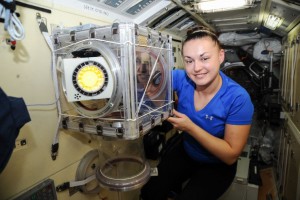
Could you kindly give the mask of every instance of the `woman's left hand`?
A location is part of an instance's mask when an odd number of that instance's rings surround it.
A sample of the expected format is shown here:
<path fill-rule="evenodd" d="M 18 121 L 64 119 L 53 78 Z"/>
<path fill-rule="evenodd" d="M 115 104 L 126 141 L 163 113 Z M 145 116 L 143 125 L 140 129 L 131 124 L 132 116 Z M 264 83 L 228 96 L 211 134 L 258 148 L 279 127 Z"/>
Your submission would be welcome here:
<path fill-rule="evenodd" d="M 188 118 L 185 114 L 179 112 L 174 109 L 173 108 L 173 112 L 174 116 L 167 119 L 167 121 L 171 123 L 174 127 L 175 128 L 182 131 L 189 132 L 187 131 L 191 129 L 190 128 L 195 124 L 190 120 L 189 116 Z"/>

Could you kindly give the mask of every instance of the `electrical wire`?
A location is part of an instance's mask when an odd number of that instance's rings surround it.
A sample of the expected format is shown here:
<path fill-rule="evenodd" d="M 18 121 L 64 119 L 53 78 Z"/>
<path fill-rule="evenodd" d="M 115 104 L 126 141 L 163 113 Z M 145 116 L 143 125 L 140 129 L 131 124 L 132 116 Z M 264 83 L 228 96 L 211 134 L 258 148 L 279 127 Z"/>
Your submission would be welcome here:
<path fill-rule="evenodd" d="M 10 9 L 6 8 L 4 5 L 0 4 L 0 18 L 3 18 L 4 20 L 4 28 L 9 34 L 12 40 L 20 40 L 24 39 L 25 35 L 25 33 L 24 29 L 15 12 Z M 12 0 L 5 0 L 3 1 L 9 4 L 13 4 L 15 2 Z"/>
<path fill-rule="evenodd" d="M 58 98 L 53 102 L 48 103 L 44 103 L 30 104 L 26 104 L 27 107 L 35 107 L 44 106 L 48 106 L 57 105 L 57 101 L 60 100 Z"/>

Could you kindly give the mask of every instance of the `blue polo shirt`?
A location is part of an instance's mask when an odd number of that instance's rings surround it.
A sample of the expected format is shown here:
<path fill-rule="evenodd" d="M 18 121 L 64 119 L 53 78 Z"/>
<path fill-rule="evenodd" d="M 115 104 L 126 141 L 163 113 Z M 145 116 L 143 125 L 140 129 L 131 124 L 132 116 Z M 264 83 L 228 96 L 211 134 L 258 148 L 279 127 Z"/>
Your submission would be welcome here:
<path fill-rule="evenodd" d="M 225 124 L 240 125 L 244 125 L 251 124 L 254 108 L 248 93 L 244 88 L 220 71 L 220 74 L 222 78 L 222 85 L 220 89 L 207 105 L 202 110 L 196 111 L 194 105 L 194 96 L 195 84 L 189 78 L 184 70 L 173 70 L 173 90 L 176 91 L 178 98 L 177 110 L 186 115 L 196 124 L 212 135 L 219 138 L 224 138 Z M 183 133 L 184 141 L 184 147 L 189 156 L 194 159 L 201 162 L 212 163 L 220 162 L 220 160 L 206 150 L 192 137 L 187 133 Z"/>

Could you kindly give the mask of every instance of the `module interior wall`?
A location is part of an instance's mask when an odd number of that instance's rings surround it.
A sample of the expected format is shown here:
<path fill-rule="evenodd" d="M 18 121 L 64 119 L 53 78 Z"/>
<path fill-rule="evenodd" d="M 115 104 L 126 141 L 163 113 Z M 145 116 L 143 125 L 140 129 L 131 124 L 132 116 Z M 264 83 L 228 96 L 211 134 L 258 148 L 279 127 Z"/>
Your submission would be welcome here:
<path fill-rule="evenodd" d="M 5 169 L 0 175 L 0 199 L 10 199 L 29 189 L 40 182 L 48 178 L 52 178 L 57 186 L 63 182 L 74 180 L 76 170 L 78 163 L 88 151 L 97 147 L 97 144 L 93 136 L 69 132 L 60 132 L 59 137 L 59 149 L 56 161 L 51 159 L 51 147 L 57 124 L 57 111 L 55 104 L 47 106 L 27 106 L 32 121 L 21 128 L 17 139 L 26 139 L 27 144 L 24 148 L 14 151 Z M 51 73 L 51 53 L 39 29 L 36 19 L 36 14 L 39 12 L 43 18 L 47 20 L 47 27 L 50 32 L 53 25 L 76 26 L 90 23 L 100 25 L 107 25 L 108 22 L 59 11 L 51 8 L 51 14 L 17 6 L 17 12 L 20 13 L 20 19 L 25 30 L 25 39 L 21 41 L 17 41 L 16 48 L 13 52 L 4 40 L 9 37 L 4 30 L 3 23 L 0 23 L 0 36 L 1 40 L 0 47 L 0 62 L 1 60 L 0 86 L 8 96 L 22 97 L 27 105 L 32 104 L 46 104 L 55 102 L 54 88 Z M 58 194 L 59 199 L 101 199 L 97 195 L 94 197 L 83 195 L 79 193 L 71 197 L 68 195 L 68 191 Z M 116 199 L 113 193 L 109 199 Z"/>
<path fill-rule="evenodd" d="M 297 60 L 295 61 L 296 63 L 294 75 L 295 87 L 294 91 L 295 95 L 295 104 L 294 109 L 292 113 L 290 113 L 292 121 L 296 126 L 299 131 L 300 129 L 300 86 L 299 88 L 300 82 L 300 43 L 299 45 L 300 37 L 300 24 L 299 24 L 289 33 L 288 38 L 289 43 L 298 39 L 298 46 L 296 54 L 297 54 Z"/>

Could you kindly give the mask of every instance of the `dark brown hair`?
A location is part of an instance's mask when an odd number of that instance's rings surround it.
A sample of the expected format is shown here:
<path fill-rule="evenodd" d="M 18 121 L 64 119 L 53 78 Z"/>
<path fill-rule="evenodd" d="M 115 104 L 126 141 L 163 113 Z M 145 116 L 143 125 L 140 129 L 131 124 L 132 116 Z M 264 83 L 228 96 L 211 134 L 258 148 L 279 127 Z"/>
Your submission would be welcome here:
<path fill-rule="evenodd" d="M 203 26 L 196 26 L 198 27 L 194 27 L 188 30 L 187 29 L 187 34 L 185 39 L 182 44 L 182 49 L 184 45 L 187 41 L 189 41 L 195 39 L 200 39 L 204 37 L 209 37 L 218 45 L 220 49 L 222 48 L 221 44 L 216 33 L 208 28 Z"/>

